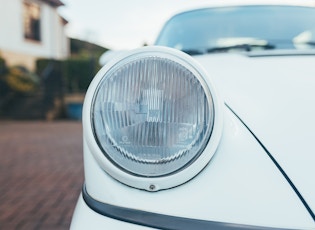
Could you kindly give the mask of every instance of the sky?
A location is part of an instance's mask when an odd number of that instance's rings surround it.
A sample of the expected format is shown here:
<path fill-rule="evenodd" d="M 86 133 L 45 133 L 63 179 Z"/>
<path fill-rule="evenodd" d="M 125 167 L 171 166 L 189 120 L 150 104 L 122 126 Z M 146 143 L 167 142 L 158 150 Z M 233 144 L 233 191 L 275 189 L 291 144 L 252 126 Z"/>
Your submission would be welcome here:
<path fill-rule="evenodd" d="M 151 45 L 153 44 L 164 23 L 173 15 L 184 10 L 206 6 L 219 1 L 211 0 L 62 0 L 66 5 L 59 8 L 60 14 L 70 22 L 66 27 L 66 32 L 69 37 L 77 38 L 98 44 L 113 50 L 121 50 L 137 48 L 141 46 L 145 43 Z M 221 4 L 227 1 L 236 3 L 240 0 L 220 0 Z M 265 1 L 274 2 L 277 0 L 266 0 Z M 250 2 L 254 0 L 246 0 Z"/>

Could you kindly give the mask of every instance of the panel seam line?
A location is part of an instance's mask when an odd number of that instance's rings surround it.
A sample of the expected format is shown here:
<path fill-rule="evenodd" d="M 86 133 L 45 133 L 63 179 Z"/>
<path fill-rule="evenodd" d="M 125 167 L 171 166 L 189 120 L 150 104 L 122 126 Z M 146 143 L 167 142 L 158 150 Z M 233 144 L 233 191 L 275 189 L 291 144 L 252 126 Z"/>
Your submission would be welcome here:
<path fill-rule="evenodd" d="M 245 123 L 236 113 L 227 103 L 224 103 L 225 105 L 237 118 L 246 128 L 252 135 L 267 154 L 271 160 L 275 165 L 287 181 L 307 210 L 308 212 L 311 216 L 314 221 L 315 221 L 315 215 L 312 210 L 309 206 L 305 200 L 302 195 L 294 184 L 277 161 L 272 155 L 269 151 L 258 138 L 254 133 Z"/>

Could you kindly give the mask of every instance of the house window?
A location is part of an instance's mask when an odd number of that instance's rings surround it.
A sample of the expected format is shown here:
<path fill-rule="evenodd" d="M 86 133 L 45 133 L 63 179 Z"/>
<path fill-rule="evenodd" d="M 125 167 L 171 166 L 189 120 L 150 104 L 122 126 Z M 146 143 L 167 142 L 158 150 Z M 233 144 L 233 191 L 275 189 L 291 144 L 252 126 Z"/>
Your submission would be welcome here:
<path fill-rule="evenodd" d="M 27 39 L 37 41 L 41 41 L 40 19 L 40 6 L 37 4 L 32 2 L 24 1 L 24 37 Z"/>

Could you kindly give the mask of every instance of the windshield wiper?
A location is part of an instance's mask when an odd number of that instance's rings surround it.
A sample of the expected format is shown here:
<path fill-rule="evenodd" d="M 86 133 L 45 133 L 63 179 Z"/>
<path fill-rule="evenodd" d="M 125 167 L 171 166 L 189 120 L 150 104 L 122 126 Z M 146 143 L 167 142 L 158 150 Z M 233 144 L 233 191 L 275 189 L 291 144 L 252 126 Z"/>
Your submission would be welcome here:
<path fill-rule="evenodd" d="M 299 42 L 293 43 L 297 45 L 302 45 L 315 46 L 315 41 L 309 41 L 305 42 Z"/>
<path fill-rule="evenodd" d="M 243 43 L 245 44 L 240 44 L 228 46 L 223 46 L 215 47 L 207 49 L 207 53 L 225 52 L 232 51 L 230 50 L 244 51 L 249 52 L 258 48 L 260 49 L 267 50 L 271 50 L 276 48 L 274 45 L 270 44 L 249 44 Z"/>
<path fill-rule="evenodd" d="M 234 51 L 238 52 L 243 51 L 249 52 L 253 50 L 271 50 L 276 48 L 276 46 L 275 45 L 270 43 L 266 40 L 251 38 L 220 38 L 222 39 L 218 39 L 218 46 L 210 47 L 212 48 L 206 48 L 200 47 L 184 49 L 180 50 L 190 55 L 200 55 L 208 53 L 216 53 Z"/>
<path fill-rule="evenodd" d="M 182 49 L 181 51 L 193 56 L 194 55 L 201 55 L 207 53 L 203 50 L 197 49 Z"/>

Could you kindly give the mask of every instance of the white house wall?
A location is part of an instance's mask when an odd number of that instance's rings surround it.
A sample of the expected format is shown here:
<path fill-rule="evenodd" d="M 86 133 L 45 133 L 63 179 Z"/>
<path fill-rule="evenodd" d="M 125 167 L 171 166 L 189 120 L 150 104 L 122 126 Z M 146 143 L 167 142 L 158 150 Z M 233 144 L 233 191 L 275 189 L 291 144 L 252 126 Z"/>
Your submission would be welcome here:
<path fill-rule="evenodd" d="M 48 58 L 61 59 L 66 58 L 69 54 L 69 42 L 64 32 L 64 25 L 62 20 L 57 11 L 57 8 L 52 7 L 49 5 L 40 1 L 32 1 L 40 4 L 41 14 L 41 41 L 32 41 L 24 38 L 23 18 L 23 0 L 0 0 L 0 55 L 5 56 L 5 53 L 10 53 L 20 54 L 21 57 L 27 55 L 31 58 Z"/>
<path fill-rule="evenodd" d="M 1 4 L 0 11 L 0 49 L 7 50 L 18 50 L 18 46 L 21 46 L 21 40 L 25 38 L 23 37 L 21 33 L 23 30 L 23 26 L 21 21 L 23 16 L 22 17 L 21 8 L 21 2 L 18 0 L 0 0 L 0 6 Z"/>
<path fill-rule="evenodd" d="M 58 14 L 56 8 L 52 8 L 45 4 L 42 8 L 42 24 L 45 25 L 50 25 L 48 26 L 42 26 L 42 31 L 43 41 L 45 41 L 45 52 L 46 56 L 51 57 L 58 59 L 61 59 L 67 57 L 69 53 L 69 49 L 68 40 L 64 34 L 64 30 L 63 23 L 61 18 Z"/>

